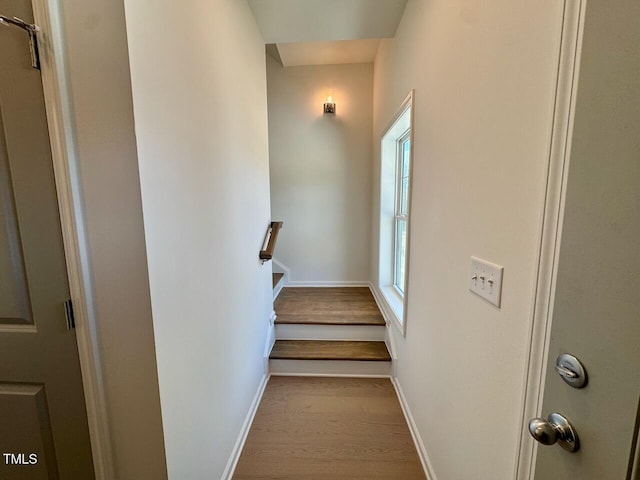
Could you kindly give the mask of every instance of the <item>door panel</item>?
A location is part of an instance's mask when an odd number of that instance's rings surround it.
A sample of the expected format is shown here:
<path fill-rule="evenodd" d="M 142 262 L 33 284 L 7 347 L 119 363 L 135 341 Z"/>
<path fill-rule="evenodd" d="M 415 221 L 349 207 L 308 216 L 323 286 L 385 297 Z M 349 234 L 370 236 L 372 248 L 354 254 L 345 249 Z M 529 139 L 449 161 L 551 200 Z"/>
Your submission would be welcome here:
<path fill-rule="evenodd" d="M 554 411 L 565 415 L 577 430 L 581 446 L 578 452 L 570 453 L 557 446 L 538 446 L 535 479 L 626 480 L 631 478 L 630 467 L 634 453 L 640 386 L 640 24 L 640 4 L 635 0 L 615 1 L 589 0 L 587 3 L 566 197 L 543 406 L 543 417 Z M 580 359 L 586 368 L 589 380 L 585 389 L 575 389 L 566 384 L 554 370 L 556 356 L 562 353 L 571 353 Z"/>
<path fill-rule="evenodd" d="M 2 478 L 7 480 L 28 478 L 48 480 L 58 480 L 58 475 L 51 426 L 43 385 L 32 385 L 0 383 L 0 423 L 3 434 L 0 438 L 0 452 L 29 452 L 24 456 L 15 456 L 11 458 L 1 458 L 4 464 L 8 463 L 13 464 L 13 468 L 6 468 Z"/>
<path fill-rule="evenodd" d="M 9 157 L 5 137 L 2 111 L 0 102 L 0 324 L 32 324 L 31 306 L 27 288 L 23 254 L 15 205 L 14 190 L 9 163 Z"/>
<path fill-rule="evenodd" d="M 0 457 L 0 478 L 40 479 L 91 480 L 94 476 L 75 330 L 66 329 L 64 302 L 70 298 L 40 72 L 32 68 L 27 32 L 0 24 L 0 176 L 0 282 L 3 292 L 0 298 L 0 423 L 0 451 L 16 456 L 36 454 L 39 462 L 34 465 L 19 465 Z M 0 14 L 34 23 L 30 0 L 0 0 Z"/>

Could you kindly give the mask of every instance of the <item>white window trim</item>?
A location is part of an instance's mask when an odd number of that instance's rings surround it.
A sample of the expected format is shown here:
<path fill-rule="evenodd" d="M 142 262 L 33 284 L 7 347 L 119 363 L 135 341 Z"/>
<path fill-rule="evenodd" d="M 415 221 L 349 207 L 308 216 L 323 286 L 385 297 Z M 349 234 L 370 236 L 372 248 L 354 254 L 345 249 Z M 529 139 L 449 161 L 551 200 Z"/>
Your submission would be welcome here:
<path fill-rule="evenodd" d="M 409 293 L 410 246 L 412 183 L 414 159 L 414 130 L 413 126 L 414 108 L 414 91 L 412 90 L 405 99 L 396 113 L 381 135 L 380 169 L 379 237 L 378 270 L 377 287 L 381 294 L 381 299 L 384 303 L 383 307 L 390 315 L 401 334 L 406 336 L 407 308 Z M 391 187 L 388 176 L 383 173 L 389 170 L 387 156 L 384 155 L 385 150 L 390 149 L 389 138 L 384 138 L 391 132 L 394 144 L 393 149 L 397 148 L 397 141 L 406 137 L 409 130 L 410 148 L 410 155 L 407 216 L 407 242 L 405 276 L 405 292 L 403 296 L 394 284 L 395 254 L 395 232 L 390 233 L 389 228 L 395 229 L 395 220 L 397 196 L 396 185 L 397 179 L 395 175 L 393 180 L 393 210 L 390 209 L 389 191 Z M 397 166 L 396 156 L 394 153 L 394 173 Z M 408 122 L 408 126 L 399 124 L 400 120 Z M 392 258 L 387 258 L 390 252 Z"/>

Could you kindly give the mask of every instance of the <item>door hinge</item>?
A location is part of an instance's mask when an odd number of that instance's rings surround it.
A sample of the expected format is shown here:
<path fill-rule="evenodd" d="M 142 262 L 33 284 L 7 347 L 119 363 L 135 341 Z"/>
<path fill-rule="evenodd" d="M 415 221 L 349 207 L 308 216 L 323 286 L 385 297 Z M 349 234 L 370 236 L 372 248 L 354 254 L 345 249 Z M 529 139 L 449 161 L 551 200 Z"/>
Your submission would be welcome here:
<path fill-rule="evenodd" d="M 41 29 L 35 24 L 30 24 L 16 17 L 10 18 L 0 14 L 0 25 L 14 26 L 26 31 L 29 36 L 29 42 L 31 57 L 32 67 L 37 70 L 41 69 L 38 37 L 37 34 Z"/>
<path fill-rule="evenodd" d="M 66 322 L 67 330 L 75 329 L 76 326 L 74 313 L 73 308 L 72 300 L 68 298 L 64 303 Z"/>

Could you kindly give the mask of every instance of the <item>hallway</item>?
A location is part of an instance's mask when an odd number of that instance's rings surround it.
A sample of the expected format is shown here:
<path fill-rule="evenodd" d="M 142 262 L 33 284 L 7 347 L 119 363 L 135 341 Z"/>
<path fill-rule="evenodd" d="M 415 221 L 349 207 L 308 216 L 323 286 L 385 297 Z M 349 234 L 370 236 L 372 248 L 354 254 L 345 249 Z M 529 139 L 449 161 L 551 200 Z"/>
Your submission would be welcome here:
<path fill-rule="evenodd" d="M 287 377 L 271 377 L 255 417 L 233 478 L 238 480 L 257 479 L 409 479 L 425 479 L 416 450 L 391 381 L 387 378 Z"/>
<path fill-rule="evenodd" d="M 535 2 L 440 0 L 236 0 L 165 2 L 142 0 L 6 0 L 0 14 L 32 22 L 42 40 L 41 80 L 31 65 L 29 35 L 12 27 L 0 29 L 24 54 L 17 64 L 43 85 L 56 185 L 48 197 L 59 202 L 69 284 L 77 330 L 67 332 L 61 303 L 47 307 L 57 315 L 56 329 L 67 338 L 76 336 L 96 480 L 183 480 L 282 477 L 372 478 L 386 466 L 403 469 L 411 454 L 404 449 L 407 424 L 423 469 L 430 480 L 515 480 L 640 478 L 637 411 L 640 386 L 639 280 L 640 192 L 640 2 L 551 1 Z M 322 288 L 369 288 L 385 323 L 325 325 L 288 319 L 274 302 L 273 273 L 282 273 L 278 288 Z M 391 359 L 337 359 L 335 354 L 272 349 L 278 339 L 284 347 L 297 340 L 383 342 Z M 547 426 L 550 412 L 561 413 L 578 427 L 581 450 L 575 455 L 556 446 L 537 447 L 528 424 Z M 588 387 L 574 390 L 554 361 L 566 352 L 576 356 L 588 369 Z M 327 398 L 328 382 L 345 382 L 346 374 L 368 379 L 379 394 L 363 401 L 358 389 Z M 265 231 L 276 220 L 286 224 L 271 262 L 262 261 Z M 20 262 L 3 262 L 0 284 L 22 268 Z M 18 1 L 33 5 L 33 19 L 9 7 Z M 35 172 L 11 173 L 11 180 L 26 186 Z M 500 280 L 477 269 L 479 259 L 503 276 Z M 5 127 L 8 103 L 18 98 L 5 95 L 0 101 Z M 394 470 L 386 478 L 411 478 Z M 14 143 L 12 148 L 33 147 L 32 142 Z M 41 271 L 25 263 L 28 275 Z M 281 409 L 267 418 L 266 407 Z M 261 435 L 275 440 L 266 448 Z"/>

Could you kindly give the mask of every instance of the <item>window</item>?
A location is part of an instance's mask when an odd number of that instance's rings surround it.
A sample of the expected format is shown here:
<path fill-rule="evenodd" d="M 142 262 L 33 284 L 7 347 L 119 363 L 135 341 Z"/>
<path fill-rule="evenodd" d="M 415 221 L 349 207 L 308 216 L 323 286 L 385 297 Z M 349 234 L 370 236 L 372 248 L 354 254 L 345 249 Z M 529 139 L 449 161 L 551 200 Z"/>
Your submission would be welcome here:
<path fill-rule="evenodd" d="M 397 324 L 404 333 L 404 306 L 406 302 L 409 249 L 410 203 L 410 194 L 412 159 L 412 110 L 413 94 L 410 93 L 381 139 L 380 190 L 380 211 L 379 264 L 378 287 L 386 304 L 385 310 L 395 319 Z"/>
<path fill-rule="evenodd" d="M 405 278 L 407 239 L 408 203 L 410 155 L 410 129 L 398 141 L 398 148 L 396 162 L 396 203 L 394 219 L 395 223 L 394 227 L 394 273 L 393 284 L 398 290 L 401 295 L 404 295 L 405 287 Z"/>

